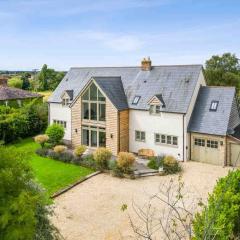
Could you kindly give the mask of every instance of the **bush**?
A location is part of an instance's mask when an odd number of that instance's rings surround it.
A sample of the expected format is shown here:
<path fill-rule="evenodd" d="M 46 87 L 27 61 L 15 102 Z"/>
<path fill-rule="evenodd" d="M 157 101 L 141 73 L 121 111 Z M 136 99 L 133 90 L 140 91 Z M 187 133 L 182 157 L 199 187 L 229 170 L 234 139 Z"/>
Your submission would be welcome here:
<path fill-rule="evenodd" d="M 57 124 L 53 124 L 49 126 L 48 127 L 46 131 L 46 133 L 49 137 L 49 142 L 55 146 L 56 145 L 60 143 L 64 136 L 64 128 L 61 126 Z"/>
<path fill-rule="evenodd" d="M 98 169 L 97 168 L 97 165 L 95 160 L 94 159 L 93 155 L 91 154 L 86 156 L 84 156 L 79 162 L 78 160 L 79 165 L 90 168 L 94 170 Z"/>
<path fill-rule="evenodd" d="M 55 160 L 59 160 L 59 154 L 53 151 L 54 150 L 49 150 L 48 153 L 48 157 Z"/>
<path fill-rule="evenodd" d="M 59 160 L 66 163 L 71 163 L 73 161 L 74 157 L 72 153 L 67 151 L 68 152 L 63 152 L 58 155 L 58 160 Z"/>
<path fill-rule="evenodd" d="M 117 166 L 117 162 L 114 160 L 113 160 L 109 162 L 109 169 L 112 170 L 112 175 L 115 177 L 123 178 L 124 177 L 124 173 L 122 169 Z"/>
<path fill-rule="evenodd" d="M 45 144 L 49 139 L 50 138 L 46 135 L 39 135 L 35 137 L 34 140 L 35 142 L 40 144 L 42 148 L 43 148 Z"/>
<path fill-rule="evenodd" d="M 43 157 L 47 157 L 48 155 L 49 150 L 46 148 L 40 148 L 36 150 L 36 154 L 37 154 Z"/>
<path fill-rule="evenodd" d="M 214 188 L 213 193 L 209 195 L 208 201 L 208 205 L 204 207 L 202 212 L 196 214 L 193 226 L 195 237 L 194 239 L 198 240 L 203 239 L 221 239 L 219 240 L 236 239 L 240 236 L 240 170 L 230 172 L 226 177 L 220 179 L 217 184 Z"/>
<path fill-rule="evenodd" d="M 31 239 L 40 240 L 44 239 L 53 240 L 53 235 L 57 232 L 48 220 L 50 215 L 49 208 L 41 190 L 33 181 L 34 177 L 28 162 L 23 159 L 27 159 L 25 153 L 15 148 L 9 147 L 0 147 L 0 190 L 0 239 L 6 240 L 9 239 Z"/>
<path fill-rule="evenodd" d="M 53 151 L 60 154 L 66 151 L 67 149 L 67 147 L 63 145 L 56 145 L 53 149 Z"/>
<path fill-rule="evenodd" d="M 20 76 L 15 76 L 11 78 L 8 80 L 8 86 L 16 88 L 20 88 L 21 90 L 23 83 L 23 82 Z"/>
<path fill-rule="evenodd" d="M 85 145 L 81 145 L 79 146 L 75 149 L 74 153 L 77 157 L 81 157 L 82 155 L 86 150 L 86 146 Z"/>
<path fill-rule="evenodd" d="M 93 156 L 98 168 L 101 170 L 109 169 L 108 168 L 108 162 L 111 158 L 112 154 L 111 151 L 105 148 L 99 148 L 94 152 Z"/>
<path fill-rule="evenodd" d="M 150 161 L 149 161 L 147 166 L 152 169 L 158 170 L 160 168 L 158 167 L 163 167 L 163 162 L 164 156 L 159 156 L 155 157 L 150 157 Z"/>
<path fill-rule="evenodd" d="M 117 162 L 117 166 L 121 169 L 122 169 L 124 173 L 128 173 L 130 170 L 135 161 L 135 157 L 132 153 L 126 152 L 120 152 L 118 155 L 116 162 Z"/>
<path fill-rule="evenodd" d="M 172 156 L 166 156 L 165 158 L 164 156 L 163 163 L 163 168 L 165 172 L 165 173 L 170 174 L 176 173 L 182 170 L 181 169 L 181 168 L 178 161 Z"/>

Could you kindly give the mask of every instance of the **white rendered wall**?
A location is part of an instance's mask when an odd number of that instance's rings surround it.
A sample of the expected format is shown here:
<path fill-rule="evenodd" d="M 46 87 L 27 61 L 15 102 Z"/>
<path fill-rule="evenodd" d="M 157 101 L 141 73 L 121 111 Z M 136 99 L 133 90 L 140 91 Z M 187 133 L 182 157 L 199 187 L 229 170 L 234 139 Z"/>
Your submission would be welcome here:
<path fill-rule="evenodd" d="M 131 109 L 129 113 L 129 148 L 130 152 L 134 152 L 137 153 L 139 149 L 144 148 L 155 150 L 154 151 L 157 156 L 163 154 L 167 155 L 171 155 L 175 157 L 180 160 L 183 160 L 183 114 L 167 113 L 163 113 L 159 116 L 149 114 L 149 111 L 133 110 Z M 178 146 L 167 145 L 155 144 L 155 140 L 154 135 L 156 133 L 177 136 L 178 138 Z M 135 130 L 144 131 L 146 135 L 146 142 L 139 142 L 135 140 Z"/>
<path fill-rule="evenodd" d="M 52 124 L 54 119 L 55 120 L 66 121 L 67 123 L 65 131 L 64 140 L 71 140 L 71 109 L 67 106 L 62 106 L 62 104 L 56 103 L 50 103 L 49 106 L 49 120 L 50 124 Z"/>

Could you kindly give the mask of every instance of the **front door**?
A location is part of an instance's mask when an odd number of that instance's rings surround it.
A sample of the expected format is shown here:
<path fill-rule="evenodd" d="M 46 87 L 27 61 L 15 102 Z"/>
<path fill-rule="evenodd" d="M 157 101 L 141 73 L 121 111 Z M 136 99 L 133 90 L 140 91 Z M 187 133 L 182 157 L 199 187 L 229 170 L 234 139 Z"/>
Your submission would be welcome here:
<path fill-rule="evenodd" d="M 106 133 L 104 128 L 93 127 L 91 126 L 83 126 L 82 129 L 82 144 L 93 148 L 101 147 L 105 147 L 106 145 Z"/>

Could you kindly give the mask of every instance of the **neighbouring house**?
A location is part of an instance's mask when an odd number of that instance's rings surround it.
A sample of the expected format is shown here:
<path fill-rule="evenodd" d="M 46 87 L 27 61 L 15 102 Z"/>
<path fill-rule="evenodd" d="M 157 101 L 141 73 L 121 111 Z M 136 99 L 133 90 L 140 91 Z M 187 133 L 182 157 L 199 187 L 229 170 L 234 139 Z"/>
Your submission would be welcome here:
<path fill-rule="evenodd" d="M 8 81 L 8 79 L 6 78 L 2 78 L 1 76 L 0 81 L 0 105 L 3 105 L 13 107 L 20 107 L 24 104 L 27 103 L 36 98 L 42 101 L 42 95 L 35 93 L 16 88 L 8 87 L 7 83 Z"/>
<path fill-rule="evenodd" d="M 240 148 L 240 142 L 238 132 L 240 122 L 235 87 L 208 87 L 204 77 L 202 65 L 152 66 L 150 59 L 143 59 L 140 66 L 132 67 L 89 67 L 71 68 L 53 93 L 49 100 L 49 122 L 63 125 L 65 129 L 64 139 L 74 147 L 83 144 L 93 148 L 104 146 L 110 149 L 115 155 L 120 151 L 128 151 L 136 153 L 141 149 L 152 149 L 156 155 L 172 155 L 181 161 L 192 160 L 211 163 L 219 165 L 230 165 L 235 164 Z"/>

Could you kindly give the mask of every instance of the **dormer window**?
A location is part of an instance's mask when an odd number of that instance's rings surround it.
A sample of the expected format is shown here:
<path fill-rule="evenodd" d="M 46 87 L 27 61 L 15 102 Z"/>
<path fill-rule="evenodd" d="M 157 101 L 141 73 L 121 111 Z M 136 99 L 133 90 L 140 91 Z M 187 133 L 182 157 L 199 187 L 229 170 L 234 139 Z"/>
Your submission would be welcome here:
<path fill-rule="evenodd" d="M 159 115 L 161 112 L 161 106 L 159 105 L 150 105 L 150 114 Z"/>
<path fill-rule="evenodd" d="M 214 100 L 214 101 L 211 102 L 210 109 L 208 110 L 213 111 L 217 111 L 218 104 L 219 102 Z"/>
<path fill-rule="evenodd" d="M 69 98 L 64 98 L 62 101 L 63 106 L 68 106 L 69 102 Z"/>

